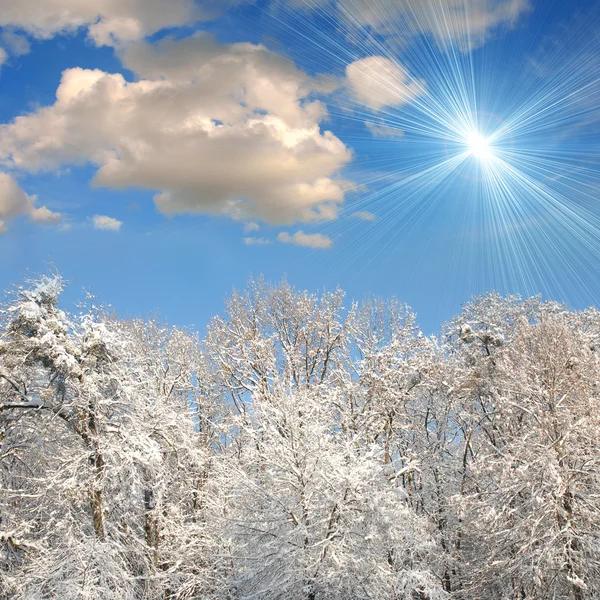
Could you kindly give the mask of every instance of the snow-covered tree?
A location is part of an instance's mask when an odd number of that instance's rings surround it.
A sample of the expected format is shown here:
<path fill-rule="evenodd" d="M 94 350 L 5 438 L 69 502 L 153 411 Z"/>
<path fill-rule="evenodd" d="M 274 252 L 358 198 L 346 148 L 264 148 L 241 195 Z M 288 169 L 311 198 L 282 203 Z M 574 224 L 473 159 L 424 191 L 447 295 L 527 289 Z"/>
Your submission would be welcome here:
<path fill-rule="evenodd" d="M 197 381 L 192 348 L 198 345 L 180 332 L 169 331 L 164 348 L 141 343 L 135 324 L 122 324 L 91 305 L 78 315 L 70 318 L 56 306 L 63 282 L 56 276 L 18 290 L 12 303 L 6 308 L 0 359 L 2 437 L 3 497 L 0 505 L 6 563 L 4 585 L 7 592 L 26 597 L 111 598 L 163 597 L 163 581 L 177 559 L 169 561 L 170 533 L 197 511 L 198 500 L 190 500 L 208 461 L 206 439 L 201 442 L 198 428 L 200 400 L 192 395 Z M 146 338 L 155 333 L 148 324 Z"/>
<path fill-rule="evenodd" d="M 323 386 L 312 391 L 296 391 L 288 395 L 274 395 L 260 400 L 255 397 L 253 421 L 246 432 L 247 449 L 238 460 L 227 457 L 223 486 L 226 504 L 223 517 L 227 524 L 237 591 L 241 597 L 307 599 L 395 598 L 399 600 L 419 597 L 433 599 L 446 597 L 432 570 L 436 551 L 427 520 L 419 517 L 411 507 L 401 481 L 407 470 L 399 460 L 386 460 L 384 447 L 354 435 L 342 435 L 336 419 L 336 398 Z"/>
<path fill-rule="evenodd" d="M 195 333 L 149 320 L 122 320 L 88 298 L 77 312 L 66 313 L 59 305 L 63 281 L 52 274 L 12 291 L 0 316 L 0 595 L 10 600 L 60 598 L 150 600 L 204 599 L 375 600 L 578 600 L 600 598 L 600 314 L 594 309 L 576 313 L 559 304 L 491 294 L 475 299 L 445 326 L 439 339 L 422 335 L 409 308 L 395 301 L 348 302 L 341 290 L 318 295 L 256 281 L 230 298 L 224 315 L 213 318 L 204 341 Z"/>
<path fill-rule="evenodd" d="M 473 486 L 466 502 L 472 529 L 470 559 L 480 595 L 490 599 L 502 593 L 525 598 L 594 598 L 600 595 L 600 415 L 599 359 L 594 347 L 600 331 L 600 321 L 596 321 L 596 332 L 585 331 L 569 313 L 543 315 L 535 324 L 522 319 L 517 325 L 507 348 L 496 356 L 494 381 L 486 393 L 486 428 L 472 443 L 475 455 L 471 465 Z"/>

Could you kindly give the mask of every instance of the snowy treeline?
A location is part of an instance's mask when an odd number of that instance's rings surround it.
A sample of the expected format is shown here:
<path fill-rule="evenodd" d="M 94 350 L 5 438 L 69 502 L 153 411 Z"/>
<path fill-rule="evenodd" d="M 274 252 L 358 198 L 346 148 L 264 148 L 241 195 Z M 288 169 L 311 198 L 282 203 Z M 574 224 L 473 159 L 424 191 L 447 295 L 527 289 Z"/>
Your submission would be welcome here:
<path fill-rule="evenodd" d="M 152 322 L 124 321 L 87 301 L 76 315 L 60 310 L 61 278 L 52 275 L 13 291 L 2 313 L 0 345 L 0 597 L 14 599 L 281 599 L 289 600 L 600 599 L 600 312 L 571 312 L 558 304 L 489 295 L 474 300 L 434 338 L 421 335 L 408 308 L 396 302 L 371 301 L 346 306 L 341 290 L 319 296 L 257 282 L 230 298 L 224 315 L 213 320 L 205 337 Z"/>

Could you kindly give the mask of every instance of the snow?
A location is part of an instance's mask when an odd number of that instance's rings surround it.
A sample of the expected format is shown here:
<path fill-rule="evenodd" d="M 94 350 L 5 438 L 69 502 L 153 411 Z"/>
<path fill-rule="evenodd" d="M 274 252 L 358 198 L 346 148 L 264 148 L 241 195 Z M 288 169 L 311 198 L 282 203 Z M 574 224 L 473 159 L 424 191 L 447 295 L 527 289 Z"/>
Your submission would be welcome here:
<path fill-rule="evenodd" d="M 490 294 L 474 300 L 434 338 L 422 336 L 409 309 L 396 301 L 345 305 L 342 290 L 316 295 L 258 281 L 231 297 L 225 315 L 214 319 L 202 343 L 198 335 L 147 321 L 123 321 L 93 303 L 75 316 L 59 309 L 61 279 L 49 277 L 22 288 L 5 310 L 0 357 L 0 486 L 0 595 L 4 598 L 158 599 L 415 600 L 526 598 L 600 598 L 600 362 L 597 352 L 600 321 L 599 311 L 572 312 L 559 305 Z"/>

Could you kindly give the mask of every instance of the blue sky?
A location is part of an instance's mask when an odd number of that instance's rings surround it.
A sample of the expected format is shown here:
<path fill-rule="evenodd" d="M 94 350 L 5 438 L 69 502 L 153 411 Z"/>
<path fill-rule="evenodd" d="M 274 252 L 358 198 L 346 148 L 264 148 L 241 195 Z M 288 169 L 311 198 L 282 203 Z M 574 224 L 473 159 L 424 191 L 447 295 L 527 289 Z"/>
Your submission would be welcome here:
<path fill-rule="evenodd" d="M 424 330 L 434 331 L 473 295 L 496 289 L 504 293 L 541 294 L 579 309 L 596 303 L 599 290 L 600 208 L 598 203 L 600 127 L 600 12 L 593 1 L 567 3 L 536 0 L 251 0 L 128 0 L 124 2 L 59 0 L 0 0 L 0 277 L 3 289 L 54 264 L 71 284 L 65 300 L 72 303 L 85 286 L 126 317 L 158 313 L 171 323 L 204 326 L 234 286 L 241 288 L 252 274 L 276 281 L 285 276 L 295 286 L 316 291 L 341 286 L 353 298 L 394 295 L 413 307 Z"/>

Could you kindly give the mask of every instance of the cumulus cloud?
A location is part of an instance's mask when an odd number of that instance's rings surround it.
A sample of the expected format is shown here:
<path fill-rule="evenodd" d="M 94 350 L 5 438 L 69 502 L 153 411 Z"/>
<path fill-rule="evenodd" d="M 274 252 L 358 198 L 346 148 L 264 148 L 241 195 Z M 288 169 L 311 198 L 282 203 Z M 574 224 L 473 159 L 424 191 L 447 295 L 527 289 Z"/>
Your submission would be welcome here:
<path fill-rule="evenodd" d="M 368 211 L 357 211 L 352 214 L 353 217 L 366 221 L 372 222 L 376 220 L 378 218 L 374 214 Z"/>
<path fill-rule="evenodd" d="M 7 57 L 7 55 L 6 51 L 2 48 L 0 46 L 0 69 L 6 61 Z"/>
<path fill-rule="evenodd" d="M 99 46 L 141 39 L 162 29 L 187 25 L 200 21 L 212 19 L 232 5 L 241 3 L 243 0 L 118 0 L 19 0 L 0 0 L 0 26 L 22 29 L 35 38 L 46 39 L 58 34 L 70 33 L 82 28 L 87 28 L 89 37 Z"/>
<path fill-rule="evenodd" d="M 387 58 L 380 56 L 371 56 L 351 63 L 346 70 L 346 75 L 352 93 L 357 101 L 375 110 L 390 106 L 400 106 L 409 102 L 424 92 L 425 86 L 423 82 L 411 79 L 406 70 L 400 65 Z"/>
<path fill-rule="evenodd" d="M 252 0 L 118 0 L 0 0 L 0 26 L 24 30 L 29 35 L 39 39 L 46 39 L 58 34 L 71 33 L 86 27 L 89 37 L 98 45 L 111 45 L 142 39 L 163 29 L 190 25 L 196 22 L 212 20 L 231 7 Z M 467 48 L 482 44 L 490 32 L 497 28 L 510 26 L 530 8 L 530 0 L 286 0 L 296 7 L 315 8 L 327 7 L 335 11 L 347 26 L 365 27 L 387 35 L 427 33 L 433 35 L 443 46 L 454 41 Z"/>
<path fill-rule="evenodd" d="M 249 245 L 269 245 L 273 242 L 265 238 L 245 237 L 243 241 L 244 241 L 244 244 Z"/>
<path fill-rule="evenodd" d="M 108 216 L 100 215 L 95 215 L 93 218 L 93 224 L 95 229 L 102 230 L 114 231 L 116 232 L 120 230 L 123 224 L 122 222 L 114 218 Z"/>
<path fill-rule="evenodd" d="M 454 44 L 462 50 L 468 50 L 483 44 L 490 35 L 496 30 L 513 26 L 526 13 L 531 9 L 531 0 L 336 0 L 288 0 L 293 6 L 313 9 L 327 7 L 336 10 L 340 18 L 350 27 L 365 27 L 384 35 L 393 36 L 403 35 L 409 37 L 423 34 L 432 36 L 442 48 Z"/>
<path fill-rule="evenodd" d="M 55 224 L 61 221 L 62 215 L 59 213 L 51 211 L 46 206 L 36 207 L 36 197 L 28 195 L 21 188 L 15 179 L 9 174 L 0 172 L 0 231 L 6 231 L 9 222 L 13 219 L 20 216 L 26 216 L 35 222 L 44 225 L 50 225 Z"/>
<path fill-rule="evenodd" d="M 301 230 L 291 235 L 287 232 L 281 232 L 276 239 L 283 243 L 290 244 L 318 249 L 328 249 L 332 247 L 333 241 L 328 236 L 321 234 L 306 234 Z"/>
<path fill-rule="evenodd" d="M 0 126 L 0 162 L 31 172 L 60 169 L 64 166 L 91 163 L 98 167 L 93 184 L 114 188 L 137 187 L 156 191 L 155 204 L 163 214 L 186 213 L 224 214 L 243 221 L 259 219 L 276 225 L 334 218 L 351 184 L 338 178 L 339 171 L 351 158 L 351 152 L 334 134 L 319 128 L 327 113 L 323 103 L 313 99 L 313 80 L 285 59 L 256 44 L 219 45 L 209 35 L 200 35 L 180 41 L 167 39 L 154 46 L 142 42 L 131 45 L 121 54 L 125 65 L 140 78 L 128 83 L 121 74 L 75 68 L 64 71 L 54 104 Z"/>
<path fill-rule="evenodd" d="M 58 223 L 62 221 L 63 215 L 59 213 L 49 210 L 46 206 L 42 206 L 38 208 L 33 208 L 28 214 L 30 219 L 35 222 L 39 224 L 46 225 L 53 225 Z"/>
<path fill-rule="evenodd" d="M 398 128 L 383 124 L 379 123 L 369 122 L 365 122 L 365 125 L 373 137 L 379 138 L 396 139 L 404 137 L 404 131 Z"/>
<path fill-rule="evenodd" d="M 28 54 L 30 51 L 30 44 L 26 36 L 18 33 L 9 29 L 5 29 L 0 35 L 0 42 L 12 55 L 17 56 Z"/>

